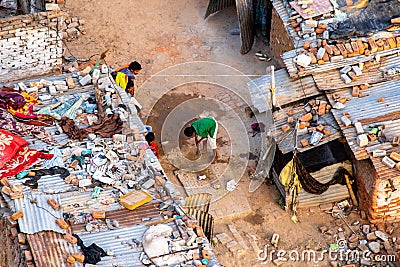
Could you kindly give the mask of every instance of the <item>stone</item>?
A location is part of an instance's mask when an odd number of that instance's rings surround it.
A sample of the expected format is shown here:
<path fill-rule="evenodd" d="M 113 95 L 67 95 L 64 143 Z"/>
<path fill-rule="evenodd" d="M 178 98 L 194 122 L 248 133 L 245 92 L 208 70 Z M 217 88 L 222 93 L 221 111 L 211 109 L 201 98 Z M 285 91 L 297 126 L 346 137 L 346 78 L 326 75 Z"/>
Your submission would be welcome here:
<path fill-rule="evenodd" d="M 361 76 L 362 75 L 362 71 L 359 67 L 355 65 L 356 66 L 352 66 L 352 69 L 356 76 Z"/>
<path fill-rule="evenodd" d="M 372 233 L 368 233 L 366 237 L 368 241 L 372 241 L 377 239 L 378 238 L 375 234 L 374 232 L 370 232 Z"/>
<path fill-rule="evenodd" d="M 316 57 L 318 60 L 322 59 L 325 53 L 326 53 L 326 49 L 322 47 L 321 46 L 318 50 Z"/>
<path fill-rule="evenodd" d="M 90 83 L 92 79 L 92 76 L 91 78 L 90 74 L 85 75 L 87 76 L 82 77 L 79 81 L 79 83 L 83 86 L 84 86 Z"/>
<path fill-rule="evenodd" d="M 348 116 L 342 116 L 341 119 L 342 123 L 347 127 L 347 126 L 351 125 L 351 122 L 349 118 L 346 117 Z"/>
<path fill-rule="evenodd" d="M 354 234 L 353 234 L 348 238 L 348 242 L 353 243 L 357 243 L 359 240 L 358 236 Z"/>
<path fill-rule="evenodd" d="M 331 211 L 332 209 L 332 204 L 330 203 L 326 204 L 323 204 L 319 205 L 320 210 L 323 211 Z"/>
<path fill-rule="evenodd" d="M 355 121 L 354 126 L 356 129 L 357 134 L 363 134 L 364 132 L 364 130 L 361 123 L 360 122 L 356 122 Z"/>
<path fill-rule="evenodd" d="M 23 233 L 18 233 L 18 243 L 21 244 L 26 244 L 26 235 Z"/>
<path fill-rule="evenodd" d="M 382 160 L 382 162 L 386 165 L 391 168 L 394 168 L 396 164 L 396 162 L 395 162 L 391 159 L 389 157 L 385 156 Z"/>
<path fill-rule="evenodd" d="M 384 242 L 383 244 L 385 249 L 388 253 L 393 254 L 393 252 L 394 252 L 392 247 L 389 241 L 384 241 Z"/>
<path fill-rule="evenodd" d="M 370 250 L 369 249 L 366 245 L 362 244 L 361 244 L 359 246 L 358 244 L 358 249 L 362 251 L 363 252 Z"/>
<path fill-rule="evenodd" d="M 59 10 L 59 5 L 57 4 L 50 3 L 46 3 L 45 6 L 46 11 L 50 11 Z"/>
<path fill-rule="evenodd" d="M 340 76 L 342 80 L 345 84 L 347 84 L 351 83 L 352 80 L 351 79 L 347 74 L 341 74 Z"/>
<path fill-rule="evenodd" d="M 297 56 L 296 63 L 300 66 L 304 67 L 305 68 L 310 65 L 312 59 L 311 57 L 304 54 L 301 54 Z"/>
<path fill-rule="evenodd" d="M 330 59 L 331 63 L 339 62 L 343 60 L 345 58 L 341 55 L 335 55 L 337 56 L 332 56 Z"/>
<path fill-rule="evenodd" d="M 226 245 L 231 241 L 232 241 L 232 238 L 225 233 L 219 233 L 221 234 L 216 234 L 216 238 L 220 241 L 218 242 L 221 242 L 221 244 Z"/>
<path fill-rule="evenodd" d="M 351 69 L 352 71 L 352 67 L 350 66 L 347 66 L 343 67 L 342 70 L 341 68 L 339 72 L 341 73 L 339 74 L 347 74 Z"/>
<path fill-rule="evenodd" d="M 329 230 L 328 229 L 326 226 L 322 226 L 318 229 L 320 230 L 323 235 L 325 233 Z"/>
<path fill-rule="evenodd" d="M 74 88 L 75 86 L 75 84 L 72 78 L 73 77 L 67 77 L 66 80 L 67 85 L 69 89 Z"/>
<path fill-rule="evenodd" d="M 70 23 L 67 27 L 70 28 L 76 28 L 80 25 L 79 24 L 78 22 L 74 22 Z"/>
<path fill-rule="evenodd" d="M 108 66 L 105 64 L 104 63 L 101 67 L 101 73 L 103 74 L 107 74 L 108 72 Z"/>
<path fill-rule="evenodd" d="M 368 138 L 366 134 L 360 134 L 362 135 L 358 135 L 357 138 L 357 142 L 360 147 L 364 147 L 364 146 L 368 145 Z"/>
<path fill-rule="evenodd" d="M 360 262 L 361 266 L 369 266 L 373 265 L 373 264 L 370 259 L 362 257 L 361 256 Z"/>
<path fill-rule="evenodd" d="M 55 86 L 54 85 L 50 85 L 52 86 L 49 86 L 49 93 L 52 95 L 56 95 L 57 94 L 57 90 Z"/>
<path fill-rule="evenodd" d="M 99 79 L 100 75 L 100 70 L 99 69 L 95 69 L 92 74 L 92 79 L 96 81 Z"/>
<path fill-rule="evenodd" d="M 370 232 L 370 225 L 367 224 L 362 226 L 362 231 L 364 234 L 365 235 L 369 234 Z"/>
<path fill-rule="evenodd" d="M 380 243 L 378 242 L 372 242 L 368 243 L 368 246 L 370 250 L 374 253 L 376 253 L 376 254 L 380 252 Z"/>
<path fill-rule="evenodd" d="M 330 264 L 331 267 L 338 267 L 338 261 L 331 261 Z"/>
<path fill-rule="evenodd" d="M 352 250 L 354 250 L 358 247 L 358 243 L 348 243 L 348 248 Z"/>
<path fill-rule="evenodd" d="M 383 241 L 388 241 L 389 238 L 387 234 L 381 231 L 375 231 L 375 235 L 380 239 Z"/>

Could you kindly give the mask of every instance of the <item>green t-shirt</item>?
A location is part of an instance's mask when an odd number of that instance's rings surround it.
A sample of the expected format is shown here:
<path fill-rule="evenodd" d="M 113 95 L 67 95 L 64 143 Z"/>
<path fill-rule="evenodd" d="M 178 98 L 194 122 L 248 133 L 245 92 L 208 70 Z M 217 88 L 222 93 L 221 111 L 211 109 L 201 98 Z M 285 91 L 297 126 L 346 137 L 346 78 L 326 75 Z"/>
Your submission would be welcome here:
<path fill-rule="evenodd" d="M 192 123 L 192 127 L 194 128 L 197 135 L 201 137 L 208 137 L 208 135 L 211 137 L 213 137 L 216 129 L 216 122 L 213 118 L 207 117 L 206 118 L 200 119 Z"/>

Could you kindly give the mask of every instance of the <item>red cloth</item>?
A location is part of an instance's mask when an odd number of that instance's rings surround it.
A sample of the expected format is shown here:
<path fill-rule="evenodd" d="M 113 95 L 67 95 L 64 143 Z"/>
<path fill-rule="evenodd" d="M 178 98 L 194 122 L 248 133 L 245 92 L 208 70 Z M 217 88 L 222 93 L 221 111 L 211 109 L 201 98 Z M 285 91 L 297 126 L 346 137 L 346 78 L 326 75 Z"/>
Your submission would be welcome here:
<path fill-rule="evenodd" d="M 150 148 L 153 152 L 156 157 L 159 158 L 159 148 L 157 144 L 153 141 L 151 142 L 150 143 Z"/>
<path fill-rule="evenodd" d="M 13 158 L 18 151 L 23 147 L 28 145 L 29 144 L 27 141 L 20 137 L 16 135 L 11 134 L 10 132 L 0 129 L 0 169 L 1 167 L 2 169 L 6 162 Z"/>
<path fill-rule="evenodd" d="M 44 159 L 48 160 L 53 158 L 54 154 L 46 154 L 33 149 L 26 147 L 29 143 L 21 137 L 14 135 L 7 131 L 0 129 L 0 179 L 7 177 L 14 176 L 20 172 L 25 170 L 35 163 L 39 159 Z"/>

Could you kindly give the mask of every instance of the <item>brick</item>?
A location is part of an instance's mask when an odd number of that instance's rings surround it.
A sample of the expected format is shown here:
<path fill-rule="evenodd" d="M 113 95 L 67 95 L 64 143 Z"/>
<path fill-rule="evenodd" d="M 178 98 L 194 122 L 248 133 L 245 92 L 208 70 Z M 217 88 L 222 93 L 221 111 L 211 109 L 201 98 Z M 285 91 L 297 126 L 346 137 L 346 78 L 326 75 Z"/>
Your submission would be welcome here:
<path fill-rule="evenodd" d="M 21 244 L 26 244 L 26 235 L 23 233 L 18 233 L 18 242 Z"/>
<path fill-rule="evenodd" d="M 392 37 L 385 40 L 388 42 L 388 43 L 390 47 L 390 49 L 392 49 L 396 48 L 397 44 L 396 46 L 396 40 Z"/>
<path fill-rule="evenodd" d="M 14 227 L 13 226 L 10 230 L 11 235 L 13 238 L 13 239 L 17 237 L 18 237 L 18 230 Z"/>
<path fill-rule="evenodd" d="M 374 40 L 373 39 L 369 39 L 371 40 L 368 40 L 369 50 L 372 52 L 370 53 L 374 53 L 378 51 L 378 47 Z"/>
<path fill-rule="evenodd" d="M 282 132 L 288 132 L 290 130 L 290 126 L 286 124 L 281 127 Z"/>
<path fill-rule="evenodd" d="M 24 253 L 25 261 L 28 262 L 32 262 L 33 260 L 33 258 L 31 252 L 27 250 L 25 250 Z"/>
<path fill-rule="evenodd" d="M 306 139 L 302 139 L 300 142 L 300 144 L 303 146 L 301 147 L 305 147 L 309 145 L 309 141 Z"/>
<path fill-rule="evenodd" d="M 344 44 L 346 51 L 347 49 L 348 54 L 351 54 L 355 52 L 353 51 L 351 43 L 346 43 Z"/>
<path fill-rule="evenodd" d="M 357 43 L 358 42 L 354 42 L 354 41 L 350 43 L 354 54 L 357 55 L 361 54 L 360 53 L 360 49 Z"/>
<path fill-rule="evenodd" d="M 341 55 L 341 53 L 338 47 L 334 45 L 332 46 L 331 47 L 333 51 L 333 55 L 337 56 Z"/>
<path fill-rule="evenodd" d="M 353 86 L 352 91 L 352 96 L 354 97 L 358 97 L 360 90 L 358 86 Z"/>
<path fill-rule="evenodd" d="M 400 154 L 396 152 L 392 152 L 389 157 L 393 160 L 398 161 L 399 163 L 400 159 Z"/>
<path fill-rule="evenodd" d="M 384 50 L 388 50 L 391 49 L 389 42 L 388 43 L 387 39 L 382 40 L 384 41 L 384 45 L 383 46 Z"/>

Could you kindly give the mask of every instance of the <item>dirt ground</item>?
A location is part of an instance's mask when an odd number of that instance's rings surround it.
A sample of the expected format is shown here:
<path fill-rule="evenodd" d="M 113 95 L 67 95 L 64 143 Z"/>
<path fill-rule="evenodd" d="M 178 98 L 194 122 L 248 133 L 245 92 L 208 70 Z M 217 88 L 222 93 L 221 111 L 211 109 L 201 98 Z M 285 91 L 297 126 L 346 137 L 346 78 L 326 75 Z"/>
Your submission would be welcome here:
<path fill-rule="evenodd" d="M 253 55 L 257 50 L 268 51 L 261 37 L 256 37 L 254 49 L 246 55 L 240 55 L 240 40 L 238 35 L 230 35 L 229 31 L 238 26 L 235 8 L 229 8 L 213 16 L 207 20 L 203 19 L 208 2 L 207 0 L 147 0 L 125 1 L 120 0 L 102 1 L 88 1 L 68 0 L 63 8 L 72 16 L 76 16 L 86 21 L 85 28 L 88 33 L 68 43 L 68 47 L 77 59 L 86 59 L 111 47 L 106 64 L 116 67 L 137 59 L 142 65 L 143 69 L 136 81 L 139 86 L 156 73 L 175 64 L 193 61 L 210 61 L 224 63 L 250 75 L 264 75 L 266 66 L 274 62 L 273 60 L 268 63 L 260 61 Z M 288 215 L 277 203 L 280 196 L 275 186 L 265 183 L 254 193 L 248 193 L 249 178 L 246 173 L 236 190 L 242 190 L 246 195 L 252 211 L 245 214 L 239 214 L 216 220 L 214 233 L 224 232 L 233 236 L 226 225 L 233 224 L 244 239 L 249 248 L 244 254 L 233 254 L 224 246 L 220 244 L 214 249 L 217 257 L 224 266 L 275 266 L 270 261 L 260 262 L 250 243 L 248 234 L 253 234 L 258 237 L 257 245 L 261 248 L 268 243 L 274 232 L 280 235 L 279 248 L 287 250 L 296 249 L 326 249 L 327 244 L 334 242 L 334 237 L 325 235 L 320 232 L 319 227 L 326 226 L 336 233 L 337 227 L 342 227 L 348 232 L 344 225 L 330 215 L 316 209 L 299 211 L 300 223 L 294 224 Z M 189 88 L 185 87 L 166 94 L 153 110 L 148 122 L 156 132 L 160 130 L 163 121 L 173 107 L 184 101 L 201 95 L 213 97 L 222 91 L 217 88 Z M 172 182 L 179 183 L 174 174 L 175 169 L 162 154 L 161 162 Z M 310 263 L 288 262 L 283 266 L 330 266 L 326 261 L 318 264 Z M 348 218 L 350 223 L 361 220 L 354 211 Z M 253 121 L 249 118 L 245 123 L 248 127 Z M 189 143 L 183 144 L 190 148 L 184 150 L 192 153 Z M 257 148 L 253 148 L 253 152 L 257 154 Z M 245 84 L 242 90 L 246 90 Z"/>

